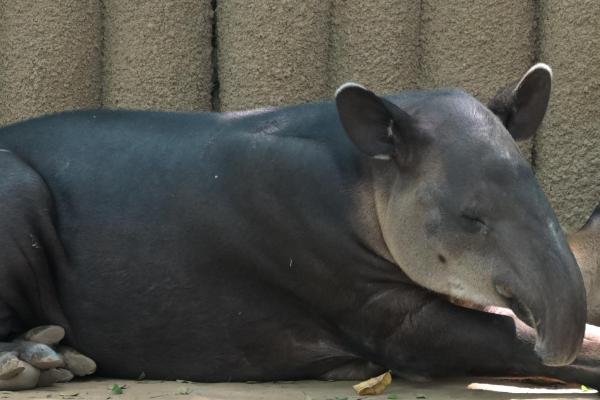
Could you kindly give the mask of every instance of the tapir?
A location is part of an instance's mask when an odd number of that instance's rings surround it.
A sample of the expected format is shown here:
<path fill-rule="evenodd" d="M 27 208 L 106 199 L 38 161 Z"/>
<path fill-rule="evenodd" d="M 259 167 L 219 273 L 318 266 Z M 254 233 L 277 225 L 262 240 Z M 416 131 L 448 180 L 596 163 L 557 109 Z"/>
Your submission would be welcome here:
<path fill-rule="evenodd" d="M 208 382 L 306 379 L 361 379 L 386 370 L 413 379 L 466 374 L 505 375 L 544 375 L 600 387 L 600 340 L 585 338 L 586 304 L 584 281 L 554 212 L 515 142 L 532 137 L 543 119 L 550 95 L 552 72 L 546 64 L 537 64 L 484 105 L 464 91 L 452 89 L 409 91 L 383 97 L 355 83 L 340 86 L 333 101 L 243 112 L 215 113 L 178 113 L 127 111 L 77 111 L 42 117 L 0 128 L 0 337 L 7 355 L 36 370 L 62 365 L 29 362 L 35 337 L 22 333 L 46 325 L 64 328 L 66 344 L 95 361 L 100 375 L 122 378 L 183 379 Z M 457 306 L 455 301 L 509 307 L 526 325 L 510 317 Z M 26 370 L 17 368 L 4 375 L 8 386 Z"/>
<path fill-rule="evenodd" d="M 568 235 L 568 242 L 582 273 L 587 294 L 587 322 L 594 325 L 600 325 L 600 203 L 594 210 L 588 220 L 581 229 Z"/>

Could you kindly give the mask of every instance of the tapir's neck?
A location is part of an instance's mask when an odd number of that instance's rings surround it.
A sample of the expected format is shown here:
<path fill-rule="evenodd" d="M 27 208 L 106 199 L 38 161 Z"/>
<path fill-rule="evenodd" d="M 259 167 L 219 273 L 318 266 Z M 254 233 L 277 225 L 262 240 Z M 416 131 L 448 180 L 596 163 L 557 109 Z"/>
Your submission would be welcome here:
<path fill-rule="evenodd" d="M 403 219 L 401 215 L 393 215 L 394 222 L 389 221 L 390 216 L 389 209 L 391 200 L 395 193 L 397 198 L 402 198 L 404 193 L 402 193 L 410 190 L 410 183 L 401 177 L 398 171 L 398 167 L 393 160 L 371 160 L 370 168 L 371 170 L 371 195 L 373 200 L 372 209 L 374 210 L 376 222 L 379 229 L 379 235 L 378 237 L 381 242 L 381 249 L 379 254 L 390 262 L 397 263 L 388 247 L 393 243 L 387 243 L 385 234 L 386 226 L 392 223 L 398 223 Z"/>
<path fill-rule="evenodd" d="M 358 214 L 363 215 L 357 229 L 360 236 L 366 238 L 374 253 L 390 262 L 395 262 L 384 239 L 382 228 L 383 219 L 385 215 L 385 209 L 389 196 L 389 190 L 390 182 L 393 178 L 392 172 L 388 164 L 392 161 L 376 160 L 364 160 L 367 165 L 364 171 L 368 171 L 368 175 L 363 177 L 364 183 L 356 193 L 357 205 L 359 209 Z"/>
<path fill-rule="evenodd" d="M 233 124 L 237 146 L 231 146 L 232 138 L 228 139 L 223 149 L 239 170 L 251 171 L 257 179 L 244 179 L 236 183 L 240 190 L 249 193 L 262 193 L 262 196 L 248 196 L 244 198 L 244 206 L 256 199 L 259 203 L 247 208 L 251 210 L 265 208 L 265 198 L 270 197 L 269 203 L 282 206 L 282 219 L 288 222 L 282 229 L 294 229 L 295 224 L 302 224 L 310 239 L 314 239 L 316 247 L 325 246 L 324 252 L 333 251 L 326 246 L 343 246 L 343 236 L 351 237 L 363 244 L 362 248 L 388 261 L 393 260 L 383 239 L 379 222 L 381 214 L 376 208 L 377 200 L 374 188 L 382 183 L 379 179 L 379 168 L 392 162 L 376 160 L 360 153 L 348 138 L 341 125 L 334 104 L 328 103 L 317 106 L 305 105 L 292 108 L 260 112 L 243 116 L 229 118 L 228 123 Z M 326 220 L 332 226 L 338 227 L 340 233 L 327 238 L 329 232 L 322 230 Z M 248 157 L 242 158 L 239 154 L 246 154 L 248 148 L 252 150 Z"/>

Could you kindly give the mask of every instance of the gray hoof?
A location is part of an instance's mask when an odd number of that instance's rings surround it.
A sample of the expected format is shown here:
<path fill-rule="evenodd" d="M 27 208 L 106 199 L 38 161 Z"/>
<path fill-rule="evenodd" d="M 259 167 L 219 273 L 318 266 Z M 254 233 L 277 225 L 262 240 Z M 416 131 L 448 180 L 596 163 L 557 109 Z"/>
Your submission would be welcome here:
<path fill-rule="evenodd" d="M 64 361 L 66 368 L 70 371 L 76 376 L 86 376 L 92 374 L 96 371 L 96 363 L 91 359 L 82 354 L 70 347 L 66 346 L 60 346 L 58 350 Z"/>
<path fill-rule="evenodd" d="M 31 329 L 25 333 L 23 337 L 25 341 L 30 341 L 45 344 L 50 346 L 58 344 L 65 336 L 65 331 L 62 327 L 54 325 L 48 325 L 44 326 L 41 326 Z"/>
<path fill-rule="evenodd" d="M 20 343 L 18 356 L 22 360 L 37 368 L 45 370 L 48 369 L 62 367 L 64 363 L 63 359 L 51 348 L 44 344 L 24 341 Z"/>
<path fill-rule="evenodd" d="M 22 365 L 15 352 L 8 352 L 0 355 L 0 380 L 9 379 L 14 377 L 21 373 L 25 369 Z"/>
<path fill-rule="evenodd" d="M 72 372 L 66 369 L 60 368 L 53 368 L 42 372 L 41 371 L 37 386 L 40 387 L 44 387 L 53 385 L 55 383 L 62 383 L 70 381 L 75 377 Z"/>
<path fill-rule="evenodd" d="M 9 391 L 23 390 L 32 389 L 37 387 L 40 375 L 40 371 L 34 367 L 22 361 L 19 361 L 22 371 L 17 375 L 11 378 L 7 379 L 0 379 L 0 390 Z"/>

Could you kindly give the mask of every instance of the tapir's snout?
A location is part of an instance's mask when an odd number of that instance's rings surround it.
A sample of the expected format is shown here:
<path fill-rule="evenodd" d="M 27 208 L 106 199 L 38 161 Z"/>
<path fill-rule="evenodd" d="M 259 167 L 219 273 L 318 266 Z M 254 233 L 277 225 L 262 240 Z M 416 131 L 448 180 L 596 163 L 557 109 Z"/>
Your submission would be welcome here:
<path fill-rule="evenodd" d="M 536 327 L 537 337 L 535 349 L 545 365 L 552 366 L 567 365 L 574 361 L 581 347 L 584 335 L 587 316 L 586 292 L 578 266 L 570 250 L 566 250 L 563 259 L 564 263 L 556 264 L 548 269 L 549 277 L 545 280 L 548 286 L 544 290 L 545 294 L 536 306 L 536 299 L 532 300 L 533 309 L 543 307 L 538 313 L 539 322 Z"/>
<path fill-rule="evenodd" d="M 512 271 L 496 280 L 495 285 L 499 294 L 506 299 L 510 307 L 517 316 L 536 330 L 537 335 L 535 349 L 543 364 L 550 366 L 561 366 L 569 364 L 574 361 L 582 344 L 585 331 L 587 309 L 584 283 L 574 256 L 564 243 L 564 239 L 559 240 L 558 250 L 554 250 L 551 246 L 547 246 L 542 261 L 527 265 L 519 271 Z"/>

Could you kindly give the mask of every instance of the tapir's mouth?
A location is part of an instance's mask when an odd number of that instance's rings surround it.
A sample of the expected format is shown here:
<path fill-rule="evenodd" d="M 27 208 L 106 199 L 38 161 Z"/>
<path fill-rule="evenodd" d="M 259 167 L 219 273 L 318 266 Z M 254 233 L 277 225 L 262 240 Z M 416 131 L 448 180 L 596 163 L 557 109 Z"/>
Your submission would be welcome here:
<path fill-rule="evenodd" d="M 508 316 L 518 319 L 530 327 L 536 329 L 537 325 L 531 312 L 527 308 L 522 305 L 522 303 L 515 299 L 511 299 L 509 307 L 482 305 L 469 301 L 450 296 L 446 296 L 446 299 L 451 303 L 460 307 L 474 310 L 494 314 Z"/>
<path fill-rule="evenodd" d="M 538 323 L 534 317 L 530 309 L 525 306 L 518 299 L 512 298 L 509 301 L 509 307 L 520 320 L 537 331 L 538 329 Z"/>
<path fill-rule="evenodd" d="M 475 310 L 480 311 L 485 311 L 485 306 L 480 305 L 466 300 L 458 299 L 458 298 L 447 295 L 448 296 L 445 296 L 448 301 L 453 304 L 461 307 Z"/>
<path fill-rule="evenodd" d="M 548 332 L 545 332 L 543 324 L 535 318 L 533 313 L 521 302 L 513 297 L 506 298 L 507 303 L 506 306 L 481 305 L 473 302 L 449 296 L 445 296 L 449 302 L 460 307 L 488 313 L 500 315 L 512 318 L 521 334 L 536 336 L 535 351 L 541 358 L 543 364 L 550 366 L 560 366 L 570 364 L 577 354 L 581 341 L 578 336 L 568 332 L 557 340 L 551 337 L 550 339 L 554 339 L 555 343 L 547 343 Z M 569 339 L 575 337 L 571 340 L 574 350 L 568 347 L 569 343 Z"/>
<path fill-rule="evenodd" d="M 534 349 L 542 364 L 553 367 L 568 365 L 574 361 L 581 347 L 584 335 L 587 310 L 585 289 L 581 275 L 574 261 L 567 259 L 563 264 L 553 260 L 543 263 L 546 269 L 543 274 L 534 269 L 529 269 L 524 278 L 515 277 L 515 273 L 496 274 L 492 281 L 493 292 L 488 290 L 469 292 L 456 290 L 452 297 L 444 296 L 447 301 L 461 307 L 494 314 L 498 314 L 510 317 L 514 320 L 518 335 L 526 335 L 527 339 L 535 342 Z"/>

